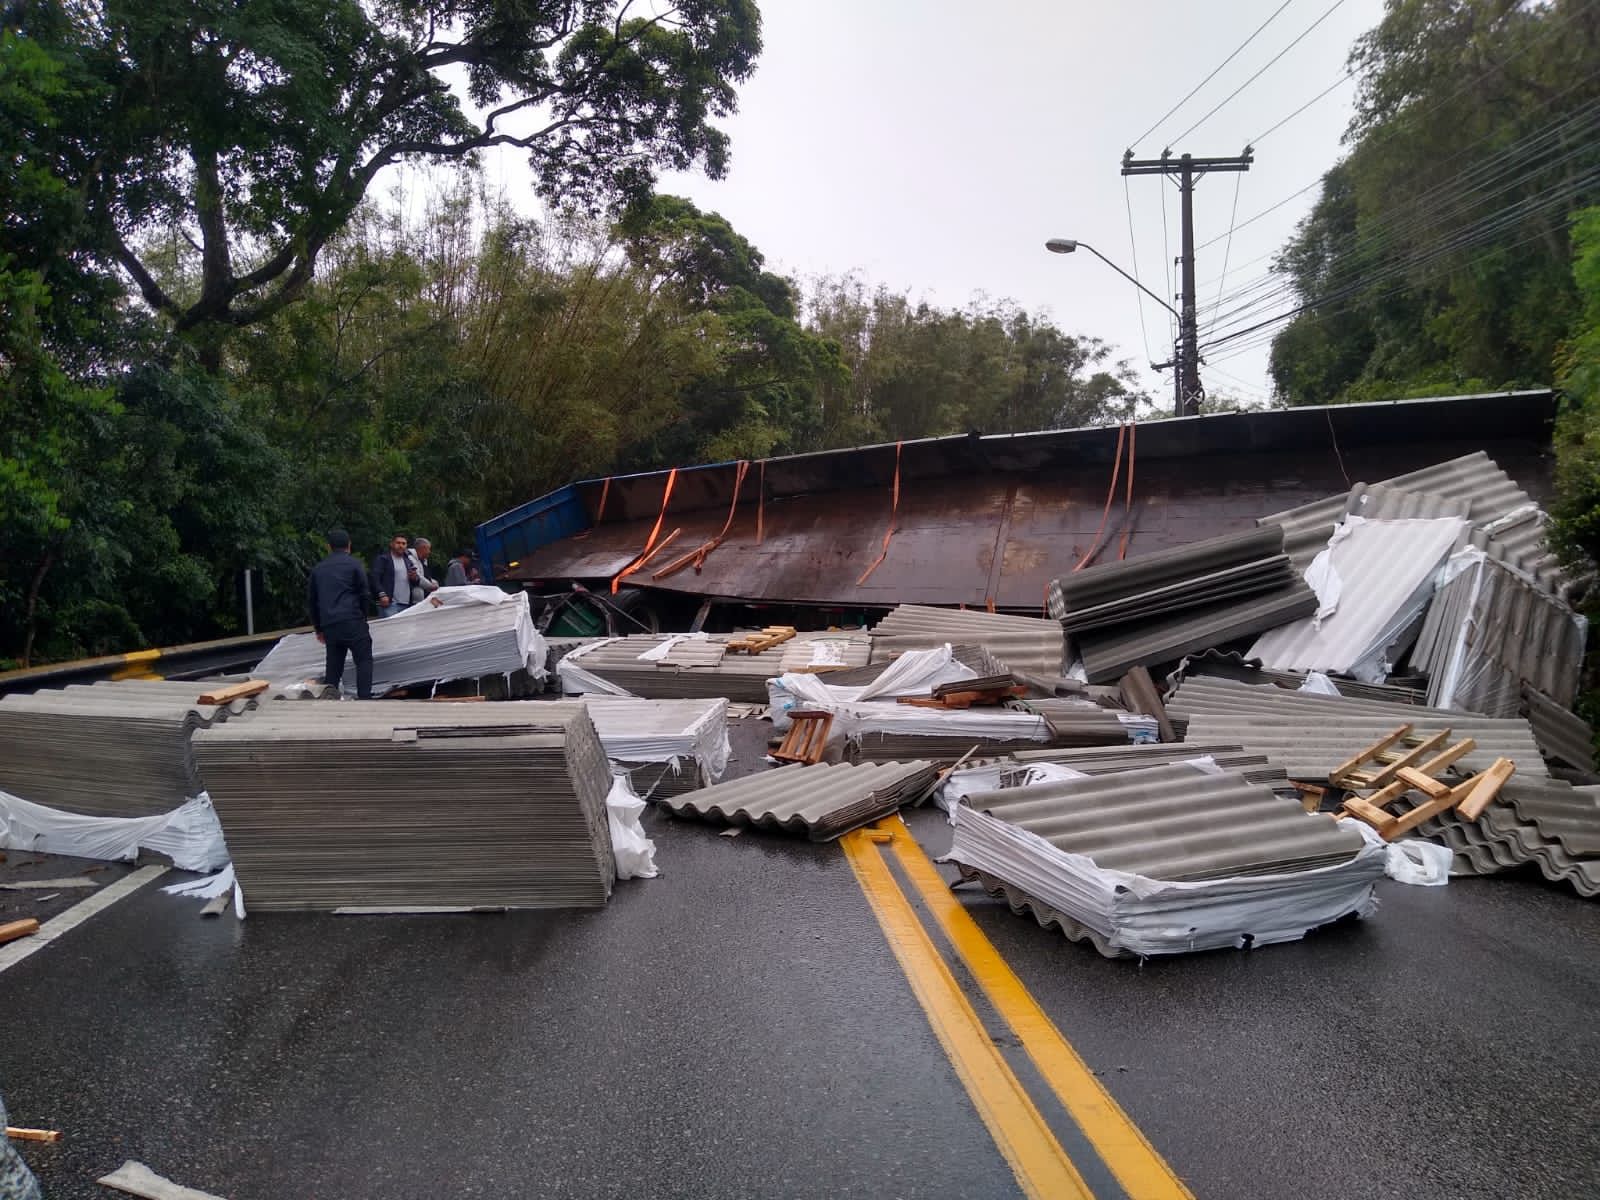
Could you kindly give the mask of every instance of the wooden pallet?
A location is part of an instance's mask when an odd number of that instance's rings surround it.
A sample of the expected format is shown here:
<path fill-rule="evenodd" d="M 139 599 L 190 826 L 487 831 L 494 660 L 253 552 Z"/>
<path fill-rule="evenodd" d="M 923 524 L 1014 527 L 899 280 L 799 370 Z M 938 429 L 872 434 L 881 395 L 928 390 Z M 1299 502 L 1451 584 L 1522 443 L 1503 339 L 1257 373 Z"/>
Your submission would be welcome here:
<path fill-rule="evenodd" d="M 1468 738 L 1441 752 L 1451 735 L 1450 728 L 1431 734 L 1418 733 L 1410 723 L 1402 725 L 1331 772 L 1329 778 L 1331 784 L 1351 790 L 1362 791 L 1385 787 L 1393 781 L 1400 770 L 1428 763 L 1431 774 L 1436 774 L 1476 747 L 1475 742 Z"/>
<path fill-rule="evenodd" d="M 1448 781 L 1438 777 L 1456 761 L 1476 745 L 1469 737 L 1417 765 L 1397 765 L 1388 781 L 1368 795 L 1348 795 L 1338 815 L 1358 818 L 1373 827 L 1386 842 L 1399 838 L 1432 818 L 1453 808 L 1463 820 L 1477 820 L 1516 770 L 1513 760 L 1498 757 L 1487 769 L 1464 780 Z M 1403 815 L 1390 814 L 1385 807 L 1413 790 L 1427 799 Z"/>
<path fill-rule="evenodd" d="M 791 626 L 768 626 L 757 634 L 748 635 L 726 643 L 726 653 L 756 655 L 792 639 L 796 636 L 797 630 Z"/>
<path fill-rule="evenodd" d="M 780 746 L 770 756 L 779 762 L 813 764 L 821 762 L 833 720 L 832 712 L 797 710 L 789 713 L 790 725 Z"/>

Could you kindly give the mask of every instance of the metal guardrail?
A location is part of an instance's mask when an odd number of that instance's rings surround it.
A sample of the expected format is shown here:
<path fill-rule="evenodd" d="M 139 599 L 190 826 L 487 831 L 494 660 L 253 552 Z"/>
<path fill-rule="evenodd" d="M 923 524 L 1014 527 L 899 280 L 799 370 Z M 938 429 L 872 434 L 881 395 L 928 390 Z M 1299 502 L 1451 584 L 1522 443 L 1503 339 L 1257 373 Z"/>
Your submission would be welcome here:
<path fill-rule="evenodd" d="M 0 672 L 0 695 L 105 679 L 152 678 L 186 679 L 252 669 L 286 633 L 309 631 L 310 626 L 132 652 Z"/>

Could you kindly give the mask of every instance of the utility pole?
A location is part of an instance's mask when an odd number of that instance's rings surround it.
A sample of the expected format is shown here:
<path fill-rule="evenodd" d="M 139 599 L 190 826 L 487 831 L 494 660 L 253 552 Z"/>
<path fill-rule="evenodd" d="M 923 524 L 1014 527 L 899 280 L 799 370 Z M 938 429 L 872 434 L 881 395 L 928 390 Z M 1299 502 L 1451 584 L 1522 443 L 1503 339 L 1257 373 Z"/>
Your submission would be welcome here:
<path fill-rule="evenodd" d="M 1156 160 L 1135 160 L 1130 149 L 1122 159 L 1121 175 L 1176 175 L 1179 181 L 1182 231 L 1181 254 L 1180 330 L 1174 365 L 1176 376 L 1176 416 L 1196 415 L 1204 392 L 1199 373 L 1193 214 L 1193 189 L 1198 177 L 1213 171 L 1246 172 L 1253 161 L 1253 150 L 1247 147 L 1241 156 L 1197 158 L 1187 154 L 1174 158 L 1169 150 Z"/>

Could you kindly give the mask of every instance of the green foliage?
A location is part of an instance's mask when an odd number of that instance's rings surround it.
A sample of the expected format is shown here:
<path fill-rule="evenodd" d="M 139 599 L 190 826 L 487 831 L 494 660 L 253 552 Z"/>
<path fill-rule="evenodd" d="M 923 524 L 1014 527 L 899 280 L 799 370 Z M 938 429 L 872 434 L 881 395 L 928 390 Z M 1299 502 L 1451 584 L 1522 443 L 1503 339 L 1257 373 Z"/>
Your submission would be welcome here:
<path fill-rule="evenodd" d="M 1552 534 L 1556 548 L 1573 569 L 1592 572 L 1600 562 L 1600 207 L 1589 207 L 1574 215 L 1572 226 L 1574 253 L 1572 273 L 1583 306 L 1571 337 L 1562 347 L 1557 362 L 1557 382 L 1565 400 L 1556 431 L 1557 467 L 1557 493 Z"/>
<path fill-rule="evenodd" d="M 648 192 L 657 168 L 725 171 L 729 143 L 712 122 L 734 110 L 736 83 L 749 75 L 759 48 L 759 17 L 753 0 L 679 0 L 666 15 L 641 15 L 623 0 L 508 5 L 497 0 L 398 0 L 374 5 L 347 0 L 261 0 L 248 4 L 197 4 L 190 0 L 112 0 L 82 5 L 54 1 L 8 8 L 29 42 L 49 53 L 61 71 L 89 82 L 56 164 L 59 178 L 86 181 L 83 197 L 99 255 L 130 273 L 146 303 L 192 341 L 209 368 L 220 367 L 227 333 L 272 316 L 310 286 L 319 254 L 353 216 L 377 175 L 395 163 L 460 161 L 489 146 L 524 147 L 544 196 L 599 206 Z M 194 245 L 191 287 L 175 289 L 158 277 L 145 244 L 170 229 Z M 478 118 L 449 84 L 463 75 Z"/>
<path fill-rule="evenodd" d="M 1600 10 L 1579 0 L 1533 5 L 1504 0 L 1390 0 L 1383 22 L 1358 41 L 1350 59 L 1361 85 L 1346 158 L 1324 177 L 1321 196 L 1274 266 L 1288 294 L 1268 293 L 1269 303 L 1234 317 L 1235 332 L 1289 304 L 1305 307 L 1273 340 L 1270 367 L 1277 394 L 1292 405 L 1345 402 L 1549 384 L 1551 359 L 1578 309 L 1568 267 L 1567 220 L 1600 162 L 1596 117 L 1600 83 L 1591 66 L 1600 56 Z"/>

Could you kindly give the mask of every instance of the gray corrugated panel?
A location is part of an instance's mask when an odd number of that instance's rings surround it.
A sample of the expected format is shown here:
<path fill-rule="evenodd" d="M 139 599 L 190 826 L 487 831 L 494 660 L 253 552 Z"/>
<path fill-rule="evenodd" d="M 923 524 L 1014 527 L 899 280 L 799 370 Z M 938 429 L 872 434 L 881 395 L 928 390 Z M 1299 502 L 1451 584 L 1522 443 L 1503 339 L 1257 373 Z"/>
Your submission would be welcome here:
<path fill-rule="evenodd" d="M 1064 781 L 976 794 L 967 798 L 970 806 L 1035 835 L 1067 853 L 1085 855 L 1098 866 L 1160 880 L 1187 881 L 1305 869 L 1351 859 L 1363 844 L 1359 833 L 1341 828 L 1326 816 L 1307 814 L 1300 806 L 1231 772 L 1206 773 L 1180 763 L 1082 780 Z"/>
<path fill-rule="evenodd" d="M 896 763 L 791 765 L 661 800 L 675 814 L 791 831 L 804 830 L 814 841 L 828 841 L 920 799 L 934 783 L 937 769 L 927 760 Z"/>
<path fill-rule="evenodd" d="M 1411 490 L 1385 484 L 1357 485 L 1353 487 L 1346 500 L 1346 513 L 1376 520 L 1458 518 L 1471 521 L 1472 504 L 1465 498 Z"/>
<path fill-rule="evenodd" d="M 1126 630 L 1098 631 L 1075 638 L 1090 682 L 1106 682 L 1118 679 L 1133 665 L 1156 666 L 1211 647 L 1295 621 L 1315 611 L 1317 603 L 1314 593 L 1300 580 L 1285 588 L 1241 600 L 1221 602 L 1196 610 L 1143 622 Z"/>
<path fill-rule="evenodd" d="M 901 605 L 886 615 L 872 631 L 872 656 L 874 661 L 890 658 L 906 650 L 934 648 L 947 643 L 982 646 L 1009 668 L 1050 677 L 1061 675 L 1065 643 L 1059 622 L 1037 618 L 914 605 Z"/>
<path fill-rule="evenodd" d="M 851 747 L 850 755 L 857 762 L 898 762 L 916 758 L 925 759 L 944 765 L 955 762 L 970 753 L 977 757 L 989 757 L 1006 754 L 1015 750 L 1038 747 L 1041 742 L 1028 740 L 991 738 L 968 735 L 916 735 L 870 732 L 862 735 Z"/>
<path fill-rule="evenodd" d="M 1209 574 L 1186 577 L 1160 587 L 1080 608 L 1068 608 L 1061 619 L 1063 628 L 1072 635 L 1098 629 L 1118 627 L 1227 600 L 1237 600 L 1282 588 L 1295 580 L 1296 575 L 1286 555 L 1276 555 Z"/>
<path fill-rule="evenodd" d="M 509 674 L 523 668 L 537 673 L 543 670 L 547 649 L 532 623 L 526 593 L 518 593 L 497 604 L 460 604 L 408 613 L 369 623 L 373 652 L 373 688 L 375 696 L 411 684 Z M 293 633 L 282 638 L 255 669 L 258 676 L 282 686 L 324 676 L 327 651 L 313 633 Z M 353 695 L 356 687 L 354 665 L 348 661 L 341 682 L 346 693 Z"/>
<path fill-rule="evenodd" d="M 1479 556 L 1439 589 L 1431 603 L 1412 658 L 1413 666 L 1429 675 L 1428 704 L 1438 707 L 1457 708 L 1493 716 L 1514 716 L 1520 711 L 1522 685 L 1532 685 L 1566 704 L 1576 695 L 1588 624 L 1562 602 L 1538 587 L 1530 578 L 1494 560 Z M 1452 569 L 1473 551 L 1451 560 Z"/>
<path fill-rule="evenodd" d="M 1365 674 L 1365 670 L 1383 670 L 1403 653 L 1415 631 L 1411 629 L 1432 591 L 1431 578 L 1450 553 L 1463 529 L 1460 519 L 1427 520 L 1365 521 L 1344 527 L 1344 535 L 1331 544 L 1331 563 L 1342 584 L 1335 611 L 1320 619 L 1313 615 L 1262 634 L 1246 653 L 1277 669 Z"/>
<path fill-rule="evenodd" d="M 698 640 L 680 641 L 672 646 L 660 661 L 668 666 L 697 668 L 718 666 L 727 654 L 726 646 L 722 643 L 708 640 Z"/>
<path fill-rule="evenodd" d="M 1514 778 L 1503 789 L 1500 798 L 1475 822 L 1464 821 L 1454 811 L 1426 820 L 1416 832 L 1448 846 L 1454 853 L 1453 874 L 1494 874 L 1532 863 L 1551 882 L 1570 884 L 1582 897 L 1600 896 L 1600 789 L 1574 788 L 1559 781 Z M 1421 801 L 1408 796 L 1395 809 L 1402 813 Z"/>
<path fill-rule="evenodd" d="M 642 659 L 638 656 L 663 644 L 670 635 L 635 635 L 593 642 L 570 653 L 557 667 L 565 691 L 597 691 L 584 676 L 592 676 L 641 698 L 697 698 L 720 697 L 735 701 L 764 703 L 767 699 L 766 681 L 783 673 L 786 654 L 807 653 L 797 648 L 813 641 L 844 642 L 848 658 L 861 659 L 866 656 L 868 641 L 865 633 L 816 632 L 798 634 L 796 638 L 759 655 L 719 654 L 714 650 L 704 651 L 706 666 L 682 666 Z M 714 634 L 693 640 L 720 647 L 741 634 Z M 678 647 L 694 644 L 680 641 Z"/>
<path fill-rule="evenodd" d="M 247 906 L 251 910 L 319 910 L 424 906 L 480 908 L 597 906 L 605 904 L 615 874 L 604 802 L 612 779 L 609 765 L 587 713 L 578 705 L 332 702 L 268 705 L 251 718 L 199 731 L 194 749 L 224 831 Z"/>
<path fill-rule="evenodd" d="M 1447 500 L 1463 501 L 1469 505 L 1469 517 L 1474 524 L 1482 525 L 1534 504 L 1532 500 L 1486 453 L 1478 452 L 1379 482 L 1383 486 L 1407 492 L 1425 493 Z M 1350 508 L 1350 495 L 1343 494 L 1260 518 L 1260 522 L 1280 525 L 1285 531 L 1284 549 L 1303 570 L 1326 544 L 1339 518 Z"/>
<path fill-rule="evenodd" d="M 1544 589 L 1558 596 L 1565 593 L 1569 580 L 1559 559 L 1550 549 L 1546 535 L 1548 515 L 1536 508 L 1524 507 L 1473 531 L 1470 537 L 1471 544 L 1485 550 L 1493 557 L 1530 575 Z"/>
<path fill-rule="evenodd" d="M 1181 679 L 1191 674 L 1233 679 L 1250 684 L 1272 684 L 1296 690 L 1307 682 L 1308 673 L 1267 668 L 1237 651 L 1208 650 L 1203 653 L 1186 657 L 1164 682 L 1169 691 L 1175 688 Z M 1370 684 L 1344 677 L 1338 677 L 1331 680 L 1342 696 L 1411 705 L 1424 704 L 1425 692 L 1418 688 L 1402 686 L 1396 683 Z"/>
<path fill-rule="evenodd" d="M 829 683 L 838 671 L 861 668 L 869 664 L 871 656 L 870 640 L 865 631 L 815 633 L 804 638 L 797 637 L 781 646 L 779 673 L 824 669 L 819 672 L 829 676 Z M 835 662 L 842 663 L 842 667 L 834 667 Z"/>
<path fill-rule="evenodd" d="M 1531 724 L 1534 738 L 1543 756 L 1549 762 L 1589 774 L 1595 774 L 1597 769 L 1594 751 L 1595 731 L 1581 718 L 1536 689 L 1526 687 L 1523 694 L 1526 714 Z"/>
<path fill-rule="evenodd" d="M 1265 785 L 1277 793 L 1298 801 L 1299 795 L 1282 767 L 1272 763 L 1263 755 L 1249 753 L 1235 748 L 1175 743 L 1137 746 L 1015 751 L 1010 755 L 1018 774 L 1039 763 L 1046 762 L 1067 766 L 1088 775 L 1107 775 L 1193 759 L 1209 758 L 1219 767 L 1237 774 L 1250 783 Z"/>
<path fill-rule="evenodd" d="M 1269 686 L 1256 687 L 1220 678 L 1193 677 L 1183 680 L 1167 702 L 1169 711 L 1189 717 L 1189 737 L 1196 741 L 1238 744 L 1285 766 L 1291 777 L 1312 782 L 1326 779 L 1329 772 L 1404 723 L 1423 733 L 1452 729 L 1452 741 L 1471 736 L 1478 745 L 1460 762 L 1471 771 L 1486 769 L 1498 756 L 1513 759 L 1521 776 L 1547 776 L 1527 721 L 1350 698 L 1317 696 Z"/>
<path fill-rule="evenodd" d="M 0 788 L 25 800 L 84 815 L 127 817 L 171 812 L 203 789 L 192 755 L 191 738 L 194 731 L 258 706 L 254 697 L 223 707 L 198 705 L 205 684 L 158 681 L 109 681 L 0 698 Z"/>
<path fill-rule="evenodd" d="M 1228 594 L 1248 594 L 1240 589 L 1263 590 L 1257 576 L 1270 566 L 1272 579 L 1280 583 L 1289 566 L 1282 554 L 1281 531 L 1273 525 L 1205 540 L 1129 560 L 1102 564 L 1064 575 L 1053 582 L 1051 593 L 1052 617 L 1063 621 L 1071 631 L 1114 622 L 1113 614 L 1120 605 L 1132 613 L 1141 607 L 1170 612 L 1173 589 L 1186 586 Z"/>

